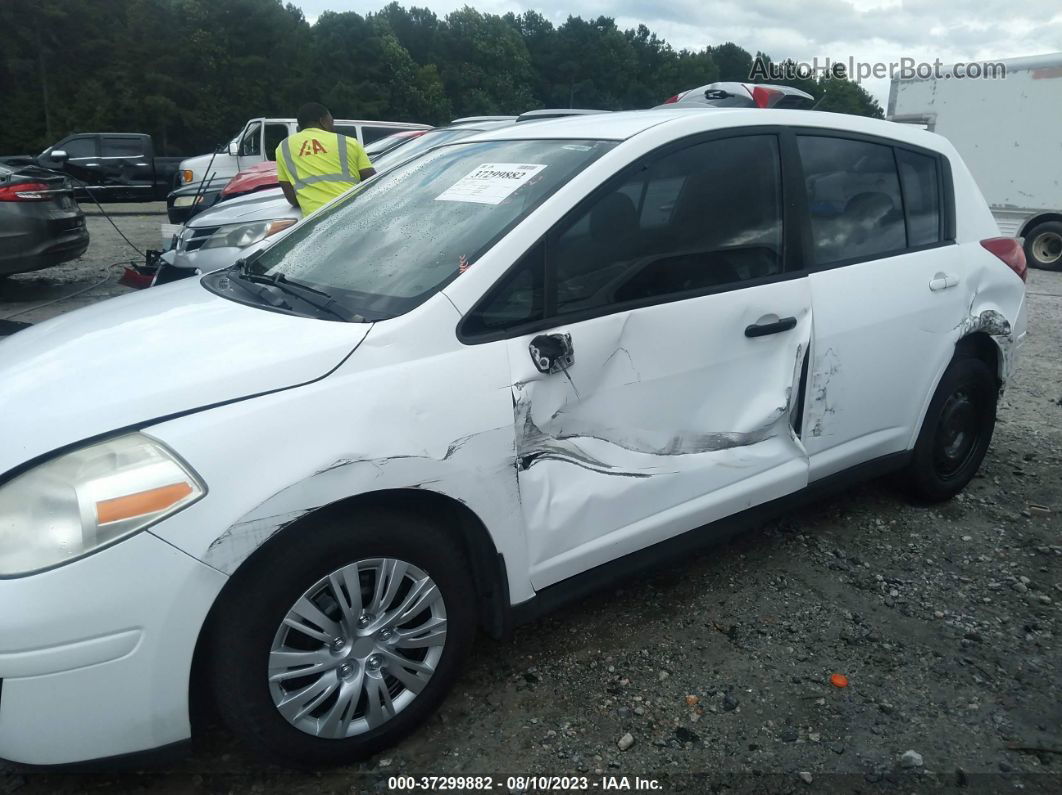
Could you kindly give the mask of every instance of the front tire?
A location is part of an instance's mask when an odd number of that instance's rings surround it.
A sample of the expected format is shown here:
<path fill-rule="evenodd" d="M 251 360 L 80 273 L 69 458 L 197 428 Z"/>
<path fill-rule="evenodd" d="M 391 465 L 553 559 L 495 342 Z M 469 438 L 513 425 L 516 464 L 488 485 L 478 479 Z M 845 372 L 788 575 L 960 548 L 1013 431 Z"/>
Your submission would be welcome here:
<path fill-rule="evenodd" d="M 1025 237 L 1024 248 L 1028 265 L 1035 268 L 1053 271 L 1062 270 L 1062 222 L 1056 221 L 1048 221 L 1036 225 Z"/>
<path fill-rule="evenodd" d="M 213 635 L 211 670 L 215 696 L 223 720 L 240 739 L 270 759 L 305 768 L 358 761 L 393 744 L 420 726 L 441 702 L 459 673 L 476 631 L 476 600 L 463 553 L 445 533 L 416 516 L 369 508 L 352 519 L 332 518 L 292 528 L 248 562 L 249 570 L 238 573 L 217 612 Z"/>
<path fill-rule="evenodd" d="M 998 388 L 995 375 L 982 360 L 960 354 L 953 360 L 944 373 L 928 409 L 914 449 L 912 459 L 905 472 L 908 491 L 919 501 L 938 502 L 950 499 L 967 485 L 980 467 L 990 444 L 995 422 Z"/>

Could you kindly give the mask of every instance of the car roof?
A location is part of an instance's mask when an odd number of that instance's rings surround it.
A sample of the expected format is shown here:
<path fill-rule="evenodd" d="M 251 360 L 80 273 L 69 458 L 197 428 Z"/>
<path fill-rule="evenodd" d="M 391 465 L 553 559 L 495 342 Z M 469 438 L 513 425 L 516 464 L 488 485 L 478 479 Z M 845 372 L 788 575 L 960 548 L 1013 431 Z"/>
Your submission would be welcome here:
<path fill-rule="evenodd" d="M 939 136 L 913 127 L 880 119 L 824 111 L 686 106 L 577 116 L 537 121 L 533 124 L 507 125 L 499 129 L 481 133 L 464 141 L 511 140 L 534 138 L 552 139 L 626 140 L 655 127 L 665 125 L 681 128 L 681 134 L 694 134 L 700 131 L 738 127 L 773 125 L 814 127 L 875 135 L 930 148 L 938 148 L 943 139 Z"/>

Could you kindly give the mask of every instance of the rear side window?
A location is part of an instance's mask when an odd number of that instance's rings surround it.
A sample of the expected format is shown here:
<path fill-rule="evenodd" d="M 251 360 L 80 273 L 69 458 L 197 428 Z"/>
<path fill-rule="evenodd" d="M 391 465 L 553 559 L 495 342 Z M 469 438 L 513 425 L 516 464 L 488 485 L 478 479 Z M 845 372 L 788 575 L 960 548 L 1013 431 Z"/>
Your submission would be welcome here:
<path fill-rule="evenodd" d="M 937 243 L 943 240 L 940 192 L 939 167 L 937 158 L 898 148 L 896 154 L 906 211 L 908 246 L 915 247 Z"/>
<path fill-rule="evenodd" d="M 825 136 L 797 136 L 806 185 L 815 264 L 821 266 L 849 260 L 865 260 L 900 252 L 907 248 L 904 211 L 893 148 L 887 145 Z"/>
<path fill-rule="evenodd" d="M 361 129 L 362 135 L 362 144 L 368 144 L 397 132 L 394 128 L 384 127 L 378 127 L 362 125 Z"/>
<path fill-rule="evenodd" d="M 273 161 L 276 159 L 276 150 L 284 139 L 288 137 L 288 127 L 284 124 L 267 123 L 265 126 L 265 154 L 268 160 Z"/>
<path fill-rule="evenodd" d="M 361 140 L 357 126 L 353 125 L 340 125 L 338 124 L 334 126 L 335 132 L 341 135 L 361 141 Z"/>
<path fill-rule="evenodd" d="M 103 137 L 103 154 L 107 157 L 140 157 L 144 155 L 144 143 L 142 139 L 129 137 Z"/>

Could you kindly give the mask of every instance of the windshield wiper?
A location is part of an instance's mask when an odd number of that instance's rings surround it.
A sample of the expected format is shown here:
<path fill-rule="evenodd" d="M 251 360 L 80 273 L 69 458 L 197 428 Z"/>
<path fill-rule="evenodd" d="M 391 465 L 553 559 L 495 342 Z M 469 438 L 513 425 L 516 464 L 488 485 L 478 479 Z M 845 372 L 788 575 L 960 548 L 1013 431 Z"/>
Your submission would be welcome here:
<path fill-rule="evenodd" d="M 277 273 L 271 276 L 256 274 L 248 270 L 246 261 L 240 261 L 238 275 L 243 279 L 249 282 L 271 286 L 290 295 L 294 295 L 304 302 L 345 322 L 365 322 L 365 318 L 347 310 L 327 292 L 298 281 L 292 280 L 282 273 Z M 318 296 L 326 299 L 321 301 Z"/>

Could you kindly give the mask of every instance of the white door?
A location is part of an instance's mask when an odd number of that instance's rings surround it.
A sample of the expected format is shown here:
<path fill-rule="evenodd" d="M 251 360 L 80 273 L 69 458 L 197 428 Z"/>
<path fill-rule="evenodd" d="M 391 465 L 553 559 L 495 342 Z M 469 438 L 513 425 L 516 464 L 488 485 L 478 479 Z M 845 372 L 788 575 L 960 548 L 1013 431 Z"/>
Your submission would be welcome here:
<path fill-rule="evenodd" d="M 778 140 L 771 134 L 705 141 L 647 161 L 607 186 L 536 246 L 471 315 L 483 334 L 532 327 L 525 333 L 506 333 L 514 408 L 516 464 L 534 586 L 538 589 L 713 520 L 802 488 L 807 482 L 807 458 L 791 427 L 791 412 L 812 327 L 809 283 L 802 273 L 785 273 Z"/>
<path fill-rule="evenodd" d="M 814 267 L 810 280 L 815 318 L 803 433 L 811 462 L 810 479 L 814 480 L 863 462 L 909 449 L 918 421 L 938 378 L 954 352 L 951 332 L 963 314 L 962 268 L 957 246 L 946 242 L 952 234 L 943 205 L 942 174 L 938 156 L 873 141 L 800 134 L 797 139 L 807 190 Z"/>

